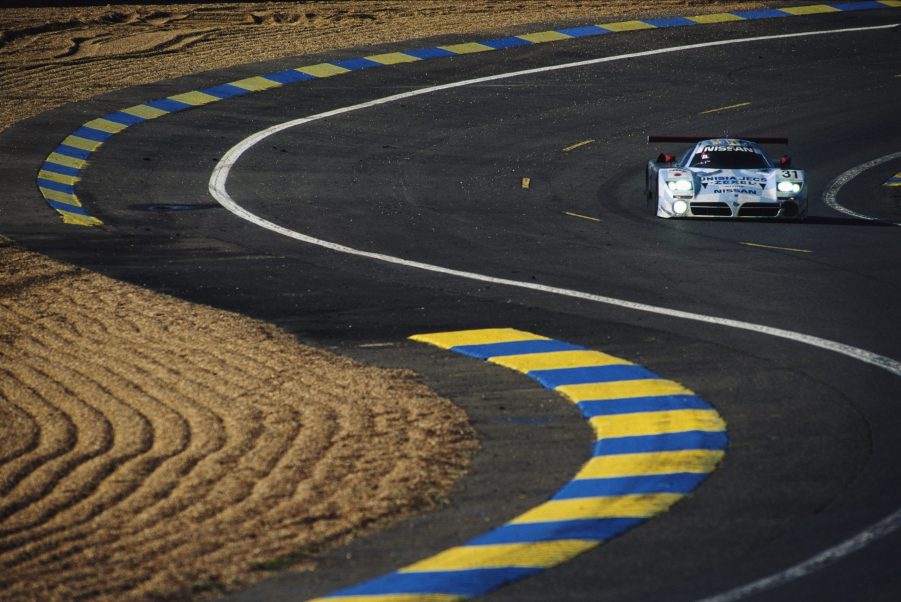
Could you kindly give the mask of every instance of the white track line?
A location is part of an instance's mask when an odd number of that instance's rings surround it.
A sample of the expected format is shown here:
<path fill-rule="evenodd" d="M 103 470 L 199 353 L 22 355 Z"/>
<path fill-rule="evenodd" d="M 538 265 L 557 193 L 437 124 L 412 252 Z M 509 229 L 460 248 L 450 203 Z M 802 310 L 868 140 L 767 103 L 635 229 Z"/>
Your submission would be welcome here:
<path fill-rule="evenodd" d="M 823 195 L 822 199 L 825 204 L 831 208 L 837 211 L 857 218 L 901 226 L 901 223 L 883 220 L 855 212 L 839 204 L 836 199 L 839 190 L 850 181 L 865 171 L 887 162 L 901 157 L 901 151 L 900 151 L 870 161 L 853 168 L 843 173 L 834 179 L 829 185 Z"/>
<path fill-rule="evenodd" d="M 749 596 L 769 590 L 789 582 L 806 576 L 830 565 L 901 528 L 901 509 L 892 514 L 855 536 L 782 572 L 763 578 L 727 592 L 703 599 L 695 602 L 735 602 Z"/>
<path fill-rule="evenodd" d="M 884 26 L 852 28 L 715 41 L 626 54 L 494 75 L 415 90 L 294 120 L 265 129 L 243 140 L 228 151 L 216 165 L 209 182 L 209 191 L 220 204 L 237 216 L 261 227 L 296 240 L 342 253 L 406 267 L 504 286 L 509 286 L 601 303 L 639 311 L 744 330 L 781 338 L 839 353 L 886 370 L 901 377 L 901 362 L 866 350 L 811 335 L 719 317 L 702 315 L 584 292 L 532 283 L 499 278 L 352 248 L 299 233 L 254 215 L 233 201 L 225 188 L 230 171 L 244 152 L 271 135 L 307 123 L 408 98 L 481 83 L 634 58 L 725 45 L 821 35 L 889 29 L 897 25 Z M 901 509 L 894 514 L 854 537 L 794 567 L 702 602 L 731 602 L 805 576 L 860 549 L 872 541 L 901 528 Z"/>

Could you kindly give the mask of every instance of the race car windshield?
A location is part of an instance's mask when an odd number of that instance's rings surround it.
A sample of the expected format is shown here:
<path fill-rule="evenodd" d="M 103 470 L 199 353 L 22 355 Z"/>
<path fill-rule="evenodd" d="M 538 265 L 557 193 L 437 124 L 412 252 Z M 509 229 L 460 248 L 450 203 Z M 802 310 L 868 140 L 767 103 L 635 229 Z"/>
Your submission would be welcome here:
<path fill-rule="evenodd" d="M 716 169 L 765 169 L 769 167 L 764 156 L 754 151 L 735 151 L 731 150 L 727 151 L 714 150 L 708 151 L 705 150 L 694 155 L 691 160 L 690 167 L 694 167 Z"/>

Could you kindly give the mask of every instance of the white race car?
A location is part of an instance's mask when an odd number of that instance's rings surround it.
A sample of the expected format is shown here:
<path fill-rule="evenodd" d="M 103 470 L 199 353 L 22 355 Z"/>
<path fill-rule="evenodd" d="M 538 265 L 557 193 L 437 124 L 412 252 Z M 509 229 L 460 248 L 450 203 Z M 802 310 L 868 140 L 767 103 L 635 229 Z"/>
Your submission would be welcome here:
<path fill-rule="evenodd" d="M 648 143 L 696 143 L 679 158 L 668 154 L 660 154 L 656 160 L 648 163 L 646 175 L 646 191 L 649 208 L 653 207 L 656 215 L 663 218 L 776 218 L 803 219 L 807 213 L 807 185 L 804 171 L 790 168 L 790 156 L 784 155 L 775 163 L 762 151 L 759 144 L 788 144 L 787 138 L 712 138 L 673 136 L 648 136 Z"/>

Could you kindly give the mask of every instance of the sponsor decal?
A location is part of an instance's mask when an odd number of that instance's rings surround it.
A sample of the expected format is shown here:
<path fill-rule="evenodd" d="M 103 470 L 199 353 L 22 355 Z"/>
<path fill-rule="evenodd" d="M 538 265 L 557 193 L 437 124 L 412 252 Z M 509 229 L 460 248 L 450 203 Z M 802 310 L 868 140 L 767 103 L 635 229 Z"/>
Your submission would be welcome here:
<path fill-rule="evenodd" d="M 706 187 L 707 184 L 730 184 L 740 186 L 748 186 L 759 185 L 762 187 L 766 187 L 767 178 L 762 176 L 736 176 L 732 175 L 728 176 L 716 175 L 705 176 L 701 175 L 700 178 L 702 185 Z"/>
<path fill-rule="evenodd" d="M 756 153 L 756 150 L 750 147 L 744 146 L 705 146 L 701 151 L 702 153 L 713 152 L 743 152 Z"/>
<path fill-rule="evenodd" d="M 724 194 L 730 193 L 743 194 L 753 195 L 755 196 L 759 195 L 759 190 L 752 188 L 726 187 L 714 187 L 712 191 L 713 193 Z"/>

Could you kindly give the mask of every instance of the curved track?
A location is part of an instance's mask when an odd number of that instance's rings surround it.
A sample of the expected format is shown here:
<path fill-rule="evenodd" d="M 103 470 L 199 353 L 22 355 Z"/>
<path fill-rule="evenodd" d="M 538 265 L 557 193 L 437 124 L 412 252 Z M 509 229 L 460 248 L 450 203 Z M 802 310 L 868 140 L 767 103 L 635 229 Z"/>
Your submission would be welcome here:
<path fill-rule="evenodd" d="M 461 392 L 461 370 L 478 383 L 495 377 L 489 367 L 469 368 L 401 341 L 416 332 L 497 326 L 520 327 L 624 356 L 685 384 L 715 404 L 728 423 L 732 442 L 723 465 L 691 499 L 630 534 L 556 569 L 493 594 L 491 600 L 579 599 L 692 599 L 713 595 L 798 563 L 868 527 L 901 506 L 898 377 L 850 358 L 782 339 L 524 290 L 468 281 L 336 254 L 270 234 L 212 206 L 205 187 L 213 166 L 235 142 L 269 125 L 429 85 L 522 69 L 717 39 L 893 23 L 892 10 L 863 13 L 634 33 L 375 70 L 249 96 L 167 118 L 111 139 L 86 172 L 79 194 L 108 225 L 103 231 L 70 230 L 54 223 L 31 193 L 23 193 L 3 231 L 35 248 L 150 287 L 276 322 L 303 338 L 379 364 L 416 366 L 442 393 Z M 901 246 L 896 228 L 839 214 L 815 201 L 806 223 L 657 221 L 643 203 L 643 163 L 658 150 L 643 144 L 645 134 L 702 132 L 789 136 L 796 166 L 807 168 L 815 200 L 842 171 L 900 150 L 898 29 L 743 44 L 659 55 L 464 87 L 368 109 L 281 132 L 244 154 L 228 182 L 230 195 L 249 210 L 285 227 L 340 244 L 501 278 L 529 281 L 801 332 L 896 358 L 901 357 L 897 309 L 901 300 Z M 540 457 L 517 465 L 522 473 L 492 485 L 489 466 L 481 463 L 450 508 L 328 556 L 315 574 L 282 577 L 246 594 L 249 599 L 316 596 L 425 556 L 508 516 L 554 490 L 546 472 L 571 470 L 587 452 L 588 437 L 558 408 L 545 465 Z M 765 599 L 895 599 L 900 588 L 901 536 L 895 533 L 824 571 L 768 592 Z M 880 184 L 901 165 L 897 160 L 861 174 L 840 191 L 837 199 L 852 210 L 897 222 L 901 216 Z M 45 150 L 63 135 L 54 120 L 76 121 L 81 108 L 70 108 L 30 123 L 32 143 L 21 127 L 3 135 L 26 150 L 16 160 L 26 169 L 29 148 Z M 476 428 L 512 441 L 530 437 L 542 427 L 522 425 L 499 434 L 489 401 L 467 400 Z M 159 89 L 128 91 L 96 102 L 107 109 L 161 95 Z M 163 84 L 166 94 L 196 85 L 196 79 Z M 279 67 L 272 64 L 242 71 L 248 75 Z M 524 454 L 522 443 L 498 454 Z"/>

